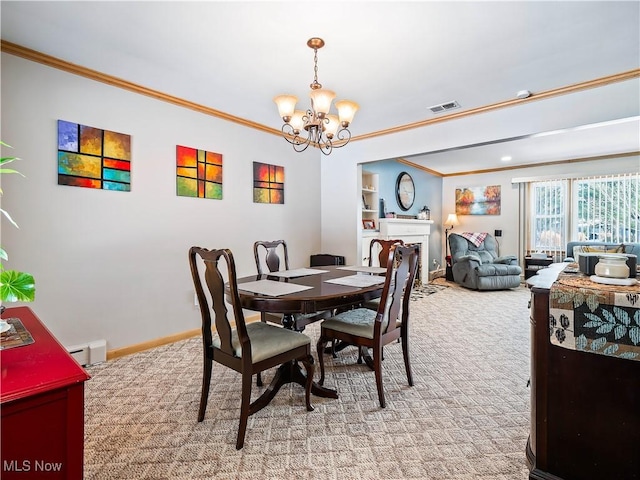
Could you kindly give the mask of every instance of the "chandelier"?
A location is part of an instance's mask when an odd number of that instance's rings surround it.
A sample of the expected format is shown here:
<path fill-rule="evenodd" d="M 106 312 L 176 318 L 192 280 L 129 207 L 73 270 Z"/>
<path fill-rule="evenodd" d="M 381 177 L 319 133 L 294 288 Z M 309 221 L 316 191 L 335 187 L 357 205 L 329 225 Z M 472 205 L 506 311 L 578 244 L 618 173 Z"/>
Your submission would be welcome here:
<path fill-rule="evenodd" d="M 280 95 L 275 97 L 274 101 L 277 105 L 279 113 L 283 120 L 282 132 L 285 139 L 292 144 L 295 151 L 302 152 L 311 144 L 320 148 L 323 154 L 329 155 L 333 148 L 338 148 L 347 144 L 351 138 L 351 132 L 347 129 L 359 107 L 357 103 L 345 99 L 334 103 L 339 115 L 329 114 L 332 102 L 336 95 L 332 90 L 323 89 L 317 78 L 318 69 L 317 62 L 317 51 L 324 46 L 324 41 L 320 38 L 315 37 L 308 40 L 307 45 L 314 50 L 314 79 L 310 86 L 311 108 L 305 111 L 295 109 L 298 98 L 292 95 Z"/>

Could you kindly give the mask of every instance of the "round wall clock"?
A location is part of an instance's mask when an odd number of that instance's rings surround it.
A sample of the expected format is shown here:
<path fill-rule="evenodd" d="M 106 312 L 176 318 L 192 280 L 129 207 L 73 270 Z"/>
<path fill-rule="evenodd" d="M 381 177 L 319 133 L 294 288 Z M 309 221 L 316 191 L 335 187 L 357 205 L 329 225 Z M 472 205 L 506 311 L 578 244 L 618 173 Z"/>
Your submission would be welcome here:
<path fill-rule="evenodd" d="M 401 209 L 405 211 L 409 210 L 413 204 L 415 199 L 415 186 L 412 177 L 406 172 L 401 172 L 397 178 L 396 185 L 396 195 L 397 201 Z"/>

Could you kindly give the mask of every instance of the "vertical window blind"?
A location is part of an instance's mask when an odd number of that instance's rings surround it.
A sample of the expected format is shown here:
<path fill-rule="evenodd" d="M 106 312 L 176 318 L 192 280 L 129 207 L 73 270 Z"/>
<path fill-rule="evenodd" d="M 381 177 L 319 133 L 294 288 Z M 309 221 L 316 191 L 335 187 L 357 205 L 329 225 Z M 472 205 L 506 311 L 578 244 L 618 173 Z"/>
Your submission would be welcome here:
<path fill-rule="evenodd" d="M 566 178 L 548 181 L 532 182 L 531 187 L 532 199 L 531 197 L 530 234 L 529 251 L 543 252 L 554 257 L 554 261 L 559 261 L 567 239 L 567 219 L 568 215 L 567 208 L 567 202 L 569 182 Z"/>
<path fill-rule="evenodd" d="M 605 243 L 640 243 L 640 173 L 539 181 L 529 182 L 529 208 L 526 213 L 529 227 L 527 251 L 544 252 L 554 257 L 554 261 L 561 261 L 568 241 L 593 241 Z"/>
<path fill-rule="evenodd" d="M 576 200 L 575 215 L 576 220 L 575 237 L 578 241 L 592 240 L 610 243 L 637 243 L 640 239 L 640 231 L 638 227 L 640 199 L 638 195 L 640 182 L 640 174 L 596 177 L 575 179 Z"/>

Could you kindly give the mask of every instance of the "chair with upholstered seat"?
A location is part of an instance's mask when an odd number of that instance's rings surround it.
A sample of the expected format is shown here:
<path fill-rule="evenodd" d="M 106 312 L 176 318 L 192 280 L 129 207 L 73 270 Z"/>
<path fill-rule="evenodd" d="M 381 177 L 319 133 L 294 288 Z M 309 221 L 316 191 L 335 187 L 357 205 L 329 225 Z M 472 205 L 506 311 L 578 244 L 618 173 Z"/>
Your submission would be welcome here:
<path fill-rule="evenodd" d="M 494 290 L 514 288 L 520 286 L 522 270 L 518 263 L 517 257 L 513 255 L 500 256 L 498 243 L 494 237 L 487 233 L 476 233 L 466 232 L 462 234 L 450 234 L 448 238 L 451 253 L 452 269 L 453 278 L 455 282 L 467 288 L 479 290 Z"/>
<path fill-rule="evenodd" d="M 383 347 L 400 339 L 402 348 L 408 384 L 412 386 L 413 382 L 410 364 L 408 339 L 410 296 L 418 265 L 418 246 L 394 245 L 389 252 L 386 264 L 387 270 L 381 299 L 377 312 L 363 307 L 340 313 L 329 319 L 323 321 L 317 346 L 317 350 L 321 373 L 319 383 L 323 385 L 325 376 L 323 353 L 327 342 L 335 340 L 372 350 L 373 358 L 366 356 L 365 361 L 374 370 L 380 405 L 383 409 L 386 405 L 382 380 L 382 357 Z"/>
<path fill-rule="evenodd" d="M 390 250 L 394 245 L 404 245 L 403 240 L 397 239 L 387 240 L 375 238 L 370 241 L 368 260 L 368 266 L 373 267 L 379 266 L 385 268 Z M 330 351 L 333 357 L 337 358 L 336 352 L 339 352 L 349 346 L 346 342 L 337 342 L 333 341 L 328 351 Z M 367 301 L 358 306 L 375 311 L 378 309 L 380 300 L 378 297 Z M 358 363 L 362 363 L 362 353 L 361 350 L 358 359 Z"/>
<path fill-rule="evenodd" d="M 394 239 L 386 240 L 377 238 L 373 238 L 370 243 L 369 247 L 368 266 L 375 266 L 386 267 L 390 249 L 395 245 L 404 245 L 404 241 L 400 239 Z"/>
<path fill-rule="evenodd" d="M 255 241 L 253 248 L 255 261 L 258 275 L 266 274 L 280 271 L 283 266 L 285 271 L 290 269 L 289 265 L 288 248 L 285 240 L 276 240 L 274 241 Z M 297 331 L 303 331 L 308 324 L 330 317 L 332 313 L 331 311 L 321 311 L 307 314 L 297 313 L 293 313 L 293 329 Z M 266 312 L 261 312 L 261 321 L 274 323 L 282 325 L 284 316 L 281 314 Z M 260 374 L 257 375 L 257 385 L 262 387 L 262 378 Z M 291 328 L 290 324 L 284 326 Z"/>
<path fill-rule="evenodd" d="M 258 275 L 261 275 L 276 272 L 281 270 L 281 266 L 284 266 L 284 270 L 290 270 L 289 263 L 287 243 L 283 240 L 277 240 L 275 241 L 258 241 L 254 243 L 254 256 Z M 331 311 L 322 311 L 308 314 L 303 314 L 297 313 L 293 315 L 294 323 L 293 328 L 298 331 L 302 331 L 309 324 L 330 316 Z M 261 321 L 282 324 L 283 315 L 265 312 L 261 312 Z M 264 255 L 264 265 L 261 259 Z M 265 272 L 264 267 L 268 270 Z"/>
<path fill-rule="evenodd" d="M 242 389 L 239 425 L 236 446 L 236 450 L 243 447 L 248 418 L 266 406 L 273 399 L 279 388 L 267 389 L 259 398 L 251 402 L 252 376 L 270 368 L 295 361 L 301 362 L 306 367 L 305 395 L 307 411 L 313 410 L 310 400 L 314 369 L 310 338 L 304 334 L 262 322 L 246 323 L 239 298 L 235 265 L 232 253 L 229 249 L 211 250 L 193 246 L 189 251 L 189 262 L 202 317 L 202 335 L 204 351 L 204 364 L 202 388 L 198 417 L 199 422 L 203 421 L 207 406 L 213 362 L 219 363 L 241 374 L 242 380 Z M 232 314 L 228 312 L 226 303 L 225 280 L 219 263 L 226 263 L 226 271 Z M 216 336 L 212 335 L 212 321 L 210 308 L 214 312 Z M 201 276 L 209 289 L 206 295 Z"/>
<path fill-rule="evenodd" d="M 393 239 L 387 240 L 375 238 L 371 240 L 369 248 L 368 266 L 375 266 L 386 267 L 386 263 L 389 255 L 390 249 L 395 245 L 405 245 L 402 239 Z M 377 311 L 380 298 L 366 301 L 362 306 Z"/>

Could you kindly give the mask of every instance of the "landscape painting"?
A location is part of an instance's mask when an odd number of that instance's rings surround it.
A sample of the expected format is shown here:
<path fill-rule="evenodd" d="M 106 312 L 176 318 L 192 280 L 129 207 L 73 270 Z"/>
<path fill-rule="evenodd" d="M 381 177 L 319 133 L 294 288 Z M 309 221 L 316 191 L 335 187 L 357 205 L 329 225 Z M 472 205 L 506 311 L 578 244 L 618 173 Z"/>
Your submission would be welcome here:
<path fill-rule="evenodd" d="M 256 162 L 253 162 L 254 175 L 253 196 L 254 203 L 284 204 L 284 167 Z"/>
<path fill-rule="evenodd" d="M 181 196 L 212 199 L 222 199 L 223 193 L 222 172 L 223 174 L 222 154 L 209 152 L 204 150 L 184 146 L 176 145 L 176 183 L 177 195 Z"/>
<path fill-rule="evenodd" d="M 472 187 L 456 188 L 455 195 L 456 215 L 500 215 L 501 211 L 501 185 L 493 185 L 482 187 Z"/>
<path fill-rule="evenodd" d="M 58 119 L 58 184 L 71 186 L 120 191 L 131 191 L 131 135 L 101 129 Z"/>

